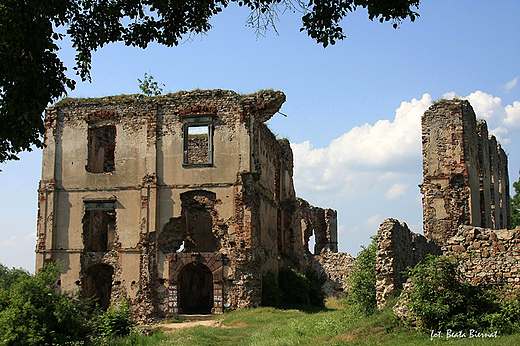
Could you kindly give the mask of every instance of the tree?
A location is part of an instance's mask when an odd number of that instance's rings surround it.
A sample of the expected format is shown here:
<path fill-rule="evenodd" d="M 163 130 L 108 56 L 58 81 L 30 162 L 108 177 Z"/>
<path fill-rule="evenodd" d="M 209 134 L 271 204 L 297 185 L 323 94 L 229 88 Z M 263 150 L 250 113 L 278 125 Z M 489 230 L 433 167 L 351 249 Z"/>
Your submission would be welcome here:
<path fill-rule="evenodd" d="M 362 312 L 368 316 L 375 312 L 377 308 L 376 291 L 376 264 L 377 242 L 377 236 L 373 235 L 371 238 L 371 242 L 368 247 L 362 246 L 362 249 L 359 253 L 348 279 L 350 287 L 348 291 L 348 297 L 351 302 L 357 304 Z"/>
<path fill-rule="evenodd" d="M 149 43 L 154 41 L 167 46 L 175 46 L 186 37 L 206 32 L 211 28 L 210 18 L 221 12 L 232 2 L 251 10 L 247 23 L 259 32 L 274 26 L 279 14 L 287 10 L 302 13 L 302 26 L 300 31 L 306 31 L 309 36 L 325 47 L 345 38 L 340 22 L 350 13 L 361 7 L 367 9 L 369 20 L 391 21 L 395 29 L 407 17 L 413 22 L 419 15 L 411 8 L 418 8 L 420 0 L 311 0 L 307 3 L 300 0 L 204 0 L 200 1 L 126 0 L 0 0 L 0 162 L 17 159 L 17 153 L 26 150 L 30 151 L 31 145 L 43 148 L 42 136 L 45 131 L 42 115 L 48 104 L 55 101 L 66 94 L 67 89 L 73 90 L 76 83 L 64 74 L 67 69 L 57 55 L 59 48 L 56 43 L 68 34 L 77 53 L 75 70 L 83 81 L 90 81 L 90 71 L 93 52 L 111 42 L 123 42 L 127 45 L 146 48 Z"/>
<path fill-rule="evenodd" d="M 149 96 L 147 97 L 157 96 L 161 94 L 163 90 L 162 88 L 157 81 L 155 81 L 153 76 L 146 73 L 145 72 L 143 80 L 139 79 L 138 78 L 139 86 L 140 90 L 142 91 L 144 95 Z M 164 86 L 164 83 L 160 85 Z"/>
<path fill-rule="evenodd" d="M 520 177 L 518 181 L 513 183 L 514 191 L 515 189 L 515 194 L 510 200 L 511 225 L 512 228 L 515 228 L 516 226 L 520 226 Z"/>

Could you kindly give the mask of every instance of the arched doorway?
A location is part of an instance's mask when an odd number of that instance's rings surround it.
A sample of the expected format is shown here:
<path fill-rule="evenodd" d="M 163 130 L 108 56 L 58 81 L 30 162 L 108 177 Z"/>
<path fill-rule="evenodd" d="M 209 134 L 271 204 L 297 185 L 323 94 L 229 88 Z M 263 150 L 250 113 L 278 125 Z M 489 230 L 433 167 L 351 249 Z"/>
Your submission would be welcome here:
<path fill-rule="evenodd" d="M 105 264 L 96 264 L 85 270 L 84 293 L 85 298 L 89 298 L 93 297 L 97 299 L 97 303 L 100 305 L 102 309 L 106 311 L 110 305 L 111 292 L 112 286 L 112 281 L 114 270 L 112 266 Z"/>
<path fill-rule="evenodd" d="M 179 278 L 178 282 L 179 286 L 179 305 L 183 314 L 208 314 L 212 312 L 213 304 L 213 276 L 211 270 L 204 264 L 196 262 L 193 262 L 186 265 L 179 274 Z"/>

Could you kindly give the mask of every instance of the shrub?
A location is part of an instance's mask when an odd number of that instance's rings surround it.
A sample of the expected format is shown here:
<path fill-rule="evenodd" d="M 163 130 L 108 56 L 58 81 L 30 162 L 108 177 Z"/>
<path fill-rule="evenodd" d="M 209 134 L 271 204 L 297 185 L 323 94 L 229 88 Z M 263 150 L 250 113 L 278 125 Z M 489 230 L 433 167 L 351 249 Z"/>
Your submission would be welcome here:
<path fill-rule="evenodd" d="M 357 304 L 360 309 L 364 314 L 369 315 L 375 312 L 377 308 L 376 295 L 376 277 L 375 268 L 376 262 L 377 240 L 376 236 L 372 236 L 370 245 L 367 247 L 362 246 L 362 250 L 358 254 L 353 268 L 349 275 L 348 281 L 349 279 L 348 300 L 352 303 Z"/>
<path fill-rule="evenodd" d="M 309 289 L 309 282 L 305 276 L 294 269 L 286 267 L 279 269 L 278 279 L 279 287 L 281 291 L 281 299 L 283 305 L 299 304 L 304 305 L 309 305 L 309 299 L 308 295 Z"/>
<path fill-rule="evenodd" d="M 278 285 L 278 281 L 276 275 L 273 270 L 269 270 L 263 274 L 262 279 L 262 306 L 280 307 L 280 301 L 282 293 Z"/>
<path fill-rule="evenodd" d="M 103 323 L 103 335 L 110 337 L 117 337 L 129 335 L 131 331 L 134 326 L 134 322 L 131 316 L 131 311 L 129 302 L 126 295 L 122 295 L 120 302 L 112 302 L 109 308 L 103 315 L 102 321 Z"/>
<path fill-rule="evenodd" d="M 326 281 L 327 277 L 325 273 L 320 273 L 314 270 L 310 269 L 306 272 L 306 277 L 309 282 L 309 301 L 311 306 L 325 307 L 325 294 L 323 290 L 323 285 Z"/>
<path fill-rule="evenodd" d="M 9 285 L 9 290 L 1 289 L 0 300 L 0 344 L 7 345 L 43 345 L 62 344 L 88 341 L 92 336 L 91 322 L 95 317 L 89 301 L 79 301 L 75 295 L 67 293 L 60 293 L 56 288 L 56 282 L 60 272 L 57 265 L 52 263 L 47 265 L 34 276 L 20 274 L 17 279 Z"/>
<path fill-rule="evenodd" d="M 459 331 L 473 329 L 485 332 L 491 332 L 510 333 L 518 329 L 520 317 L 520 303 L 517 293 L 506 290 L 502 292 L 492 291 L 464 282 L 459 269 L 461 258 L 456 256 L 433 256 L 429 255 L 426 263 L 417 265 L 408 271 L 411 282 L 411 289 L 404 292 L 405 301 L 412 313 L 412 318 L 416 319 L 420 328 L 428 330 L 443 330 L 450 329 Z"/>
<path fill-rule="evenodd" d="M 321 307 L 325 307 L 325 295 L 323 291 L 322 286 L 327 277 L 312 270 L 307 271 L 306 275 L 300 273 L 296 270 L 291 268 L 286 267 L 280 269 L 278 275 L 278 282 L 281 295 L 281 304 L 285 307 L 292 305 L 307 305 Z"/>

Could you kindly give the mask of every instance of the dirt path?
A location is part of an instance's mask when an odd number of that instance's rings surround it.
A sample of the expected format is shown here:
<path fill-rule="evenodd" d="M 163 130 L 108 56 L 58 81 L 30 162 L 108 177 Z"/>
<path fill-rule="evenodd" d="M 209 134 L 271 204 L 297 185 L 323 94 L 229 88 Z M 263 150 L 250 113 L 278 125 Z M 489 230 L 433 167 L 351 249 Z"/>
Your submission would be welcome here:
<path fill-rule="evenodd" d="M 176 323 L 170 323 L 157 325 L 165 329 L 165 332 L 171 331 L 198 326 L 200 325 L 210 327 L 219 327 L 221 322 L 220 321 L 210 320 L 203 320 L 199 321 L 192 321 Z"/>

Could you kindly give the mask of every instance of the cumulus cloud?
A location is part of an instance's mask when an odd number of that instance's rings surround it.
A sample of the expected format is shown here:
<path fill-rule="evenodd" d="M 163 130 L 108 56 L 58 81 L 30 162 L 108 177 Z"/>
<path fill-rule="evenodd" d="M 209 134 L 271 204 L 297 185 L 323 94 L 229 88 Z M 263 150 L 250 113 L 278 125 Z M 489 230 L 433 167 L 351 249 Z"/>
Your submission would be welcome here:
<path fill-rule="evenodd" d="M 431 98 L 430 94 L 424 94 L 420 100 L 414 99 L 409 102 L 402 102 L 400 106 L 396 111 L 393 121 L 386 119 L 378 121 L 372 125 L 367 123 L 353 128 L 341 136 L 332 140 L 326 148 L 314 148 L 309 141 L 291 144 L 295 159 L 295 185 L 300 192 L 304 190 L 306 195 L 311 191 L 325 193 L 340 194 L 344 197 L 351 198 L 371 188 L 375 182 L 388 182 L 406 174 L 406 169 L 400 166 L 404 164 L 412 157 L 421 157 L 421 116 L 431 103 Z"/>
<path fill-rule="evenodd" d="M 409 186 L 409 184 L 397 183 L 393 185 L 392 185 L 389 190 L 385 193 L 385 198 L 388 200 L 392 200 L 397 199 L 401 196 L 405 195 Z"/>
<path fill-rule="evenodd" d="M 491 134 L 495 135 L 503 145 L 510 142 L 509 136 L 517 133 L 520 129 L 520 101 L 514 101 L 512 105 L 503 106 L 501 97 L 495 97 L 490 94 L 481 91 L 477 91 L 467 96 L 461 96 L 453 92 L 446 93 L 443 97 L 447 99 L 459 98 L 468 100 L 472 106 L 478 118 L 482 118 L 486 120 Z M 517 85 L 513 82 L 518 78 L 516 78 L 509 83 Z"/>
<path fill-rule="evenodd" d="M 519 78 L 518 76 L 513 79 L 505 84 L 505 87 L 507 91 L 509 91 L 513 89 L 517 84 L 518 82 L 518 78 Z"/>

